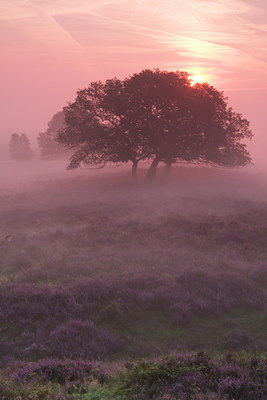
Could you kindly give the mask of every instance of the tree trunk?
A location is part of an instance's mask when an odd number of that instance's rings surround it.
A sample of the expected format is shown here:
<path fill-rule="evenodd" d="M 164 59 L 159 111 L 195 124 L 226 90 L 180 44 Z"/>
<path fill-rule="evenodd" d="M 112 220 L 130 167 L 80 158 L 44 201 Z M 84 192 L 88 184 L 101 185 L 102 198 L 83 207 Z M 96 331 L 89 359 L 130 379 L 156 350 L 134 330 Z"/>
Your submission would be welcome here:
<path fill-rule="evenodd" d="M 171 162 L 167 162 L 165 165 L 163 176 L 164 179 L 166 179 L 170 174 L 171 169 L 172 165 L 172 163 Z"/>
<path fill-rule="evenodd" d="M 132 166 L 132 179 L 135 180 L 136 178 L 138 163 L 138 161 L 136 160 L 131 162 L 133 163 Z"/>
<path fill-rule="evenodd" d="M 160 161 L 160 159 L 156 157 L 155 158 L 152 162 L 147 172 L 146 179 L 147 180 L 152 180 L 156 177 L 156 173 L 157 167 Z"/>

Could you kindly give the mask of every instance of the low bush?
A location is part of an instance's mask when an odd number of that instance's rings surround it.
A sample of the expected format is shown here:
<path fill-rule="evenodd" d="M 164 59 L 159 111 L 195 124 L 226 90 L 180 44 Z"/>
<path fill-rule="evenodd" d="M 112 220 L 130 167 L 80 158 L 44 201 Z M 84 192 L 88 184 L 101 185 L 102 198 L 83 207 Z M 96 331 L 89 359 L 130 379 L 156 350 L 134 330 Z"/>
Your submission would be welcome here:
<path fill-rule="evenodd" d="M 202 352 L 195 355 L 174 356 L 161 359 L 161 360 L 137 362 L 129 367 L 123 378 L 123 383 L 119 390 L 123 394 L 127 394 L 129 399 L 137 399 L 141 400 L 154 399 L 186 399 L 207 398 L 201 397 L 201 393 L 216 393 L 218 399 L 263 400 L 267 397 L 266 382 L 266 375 L 267 365 L 266 358 L 252 358 L 247 359 L 245 364 L 241 365 L 237 358 L 228 359 L 213 360 L 205 353 Z"/>

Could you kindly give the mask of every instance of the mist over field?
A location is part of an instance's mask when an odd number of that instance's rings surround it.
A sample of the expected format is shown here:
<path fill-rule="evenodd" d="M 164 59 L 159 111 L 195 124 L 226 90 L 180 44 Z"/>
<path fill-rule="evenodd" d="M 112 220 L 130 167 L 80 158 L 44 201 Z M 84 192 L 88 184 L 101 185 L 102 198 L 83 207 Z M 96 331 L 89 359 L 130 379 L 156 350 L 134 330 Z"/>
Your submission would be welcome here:
<path fill-rule="evenodd" d="M 48 399 L 52 400 L 141 399 L 212 399 L 219 394 L 221 399 L 261 400 L 265 397 L 264 374 L 266 363 L 266 284 L 267 192 L 266 175 L 260 165 L 253 165 L 245 143 L 253 137 L 248 121 L 229 107 L 226 98 L 214 88 L 205 83 L 193 85 L 187 74 L 145 70 L 123 81 L 116 79 L 90 84 L 88 89 L 79 91 L 75 101 L 48 121 L 47 130 L 38 134 L 39 155 L 34 151 L 28 136 L 23 133 L 13 133 L 9 142 L 9 156 L 2 157 L 0 175 L 0 397 L 17 400 L 18 393 L 26 400 Z"/>
<path fill-rule="evenodd" d="M 107 370 L 107 365 L 141 357 L 162 357 L 155 362 L 163 375 L 170 367 L 173 375 L 181 376 L 180 368 L 189 368 L 188 378 L 195 382 L 195 371 L 205 364 L 208 371 L 216 371 L 216 362 L 200 355 L 204 350 L 214 357 L 220 353 L 233 354 L 239 351 L 258 354 L 266 349 L 266 298 L 267 178 L 252 166 L 241 169 L 217 168 L 192 165 L 177 165 L 172 168 L 170 176 L 165 179 L 163 167 L 159 166 L 156 180 L 147 183 L 144 179 L 149 164 L 140 165 L 136 182 L 131 179 L 129 166 L 111 167 L 98 170 L 82 169 L 66 171 L 67 160 L 51 161 L 36 160 L 7 161 L 1 163 L 0 216 L 1 229 L 0 244 L 0 324 L 0 361 L 4 375 L 17 387 L 32 393 L 57 393 L 56 385 L 48 389 L 47 382 L 69 388 L 65 398 L 70 400 L 73 389 L 78 399 L 130 399 L 127 389 L 121 389 L 117 398 L 111 390 L 100 385 L 110 380 L 115 368 L 126 370 L 121 365 Z M 242 374 L 235 358 L 226 358 L 221 367 L 223 372 L 212 377 L 220 389 L 223 380 L 228 382 L 224 393 L 233 393 L 228 377 L 234 372 L 244 387 L 254 387 L 248 378 L 249 358 Z M 136 364 L 130 365 L 123 385 L 133 385 L 140 367 Z M 13 391 L 2 382 L 2 393 L 8 398 L 13 398 Z M 177 389 L 169 380 L 164 382 L 166 392 Z M 202 383 L 202 390 L 214 390 L 216 384 Z M 139 393 L 141 382 L 131 387 L 131 393 Z M 258 389 L 257 399 L 264 399 L 263 389 Z M 170 354 L 180 354 L 168 361 L 163 358 Z M 142 364 L 149 377 L 151 366 Z M 88 397 L 82 397 L 83 389 L 87 387 Z M 209 382 L 213 373 L 209 372 L 205 379 Z M 144 394 L 139 399 L 155 398 Z M 187 356 L 188 352 L 193 352 L 198 356 Z"/>
<path fill-rule="evenodd" d="M 63 180 L 71 186 L 74 179 L 88 179 L 89 185 L 94 187 L 100 185 L 106 184 L 112 186 L 114 182 L 121 181 L 122 184 L 131 183 L 130 170 L 131 166 L 126 164 L 116 165 L 111 165 L 104 168 L 84 167 L 72 170 L 67 170 L 68 160 L 67 158 L 57 160 L 51 159 L 45 160 L 35 157 L 34 159 L 19 161 L 7 158 L 1 161 L 0 175 L 1 183 L 0 190 L 2 194 L 8 189 L 11 194 L 14 190 L 22 193 L 26 190 L 36 192 L 36 186 L 41 187 L 57 180 Z M 196 196 L 202 193 L 207 196 L 219 194 L 225 197 L 229 196 L 259 200 L 260 199 L 264 200 L 266 195 L 267 179 L 267 173 L 261 165 L 250 165 L 244 168 L 227 168 L 180 163 L 173 166 L 171 174 L 167 180 L 173 191 L 179 187 L 179 196 L 192 192 Z M 163 173 L 164 164 L 160 164 L 157 174 L 157 179 L 154 183 L 159 190 L 166 190 L 166 180 L 163 179 L 164 171 Z M 140 164 L 138 172 L 138 183 L 142 185 L 145 174 L 149 166 L 149 162 L 144 162 Z"/>
<path fill-rule="evenodd" d="M 0 108 L 1 112 L 0 131 L 0 400 L 267 400 L 267 158 L 267 50 L 266 43 L 267 0 L 261 0 L 130 0 L 0 0 Z"/>

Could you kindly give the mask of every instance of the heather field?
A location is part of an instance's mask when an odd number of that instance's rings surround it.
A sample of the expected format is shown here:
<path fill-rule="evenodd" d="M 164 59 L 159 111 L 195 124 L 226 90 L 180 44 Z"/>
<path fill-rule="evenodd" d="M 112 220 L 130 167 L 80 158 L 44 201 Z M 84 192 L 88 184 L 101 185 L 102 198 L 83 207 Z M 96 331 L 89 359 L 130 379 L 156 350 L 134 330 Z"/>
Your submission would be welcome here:
<path fill-rule="evenodd" d="M 5 399 L 211 399 L 265 399 L 266 342 L 267 320 L 266 316 L 267 254 L 267 185 L 262 177 L 249 172 L 190 167 L 175 167 L 169 180 L 163 180 L 161 169 L 155 182 L 146 184 L 143 180 L 144 171 L 140 170 L 137 182 L 130 182 L 128 171 L 116 169 L 106 172 L 57 175 L 55 179 L 45 178 L 13 188 L 6 186 L 0 192 L 0 222 L 1 226 L 0 249 L 0 353 L 1 359 L 0 398 Z"/>

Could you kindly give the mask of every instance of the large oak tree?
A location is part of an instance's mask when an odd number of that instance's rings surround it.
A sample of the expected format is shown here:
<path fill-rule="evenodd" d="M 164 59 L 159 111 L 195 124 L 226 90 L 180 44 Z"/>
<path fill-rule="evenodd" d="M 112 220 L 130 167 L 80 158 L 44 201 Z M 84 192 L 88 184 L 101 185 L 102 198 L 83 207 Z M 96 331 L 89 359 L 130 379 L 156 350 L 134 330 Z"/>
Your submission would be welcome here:
<path fill-rule="evenodd" d="M 245 165 L 251 161 L 246 145 L 242 141 L 252 137 L 248 121 L 230 108 L 224 95 L 213 87 L 205 83 L 192 86 L 191 81 L 187 73 L 183 72 L 166 72 L 158 70 L 143 71 L 123 80 L 115 78 L 104 82 L 93 82 L 86 88 L 77 92 L 77 96 L 74 102 L 70 103 L 64 108 L 65 126 L 59 133 L 57 137 L 57 141 L 74 150 L 68 168 L 75 168 L 83 164 L 93 166 L 103 167 L 107 163 L 121 163 L 132 162 L 132 175 L 135 175 L 139 160 L 152 160 L 148 173 L 148 177 L 155 176 L 157 166 L 160 162 L 164 162 L 168 169 L 174 162 L 202 162 L 225 166 Z"/>

